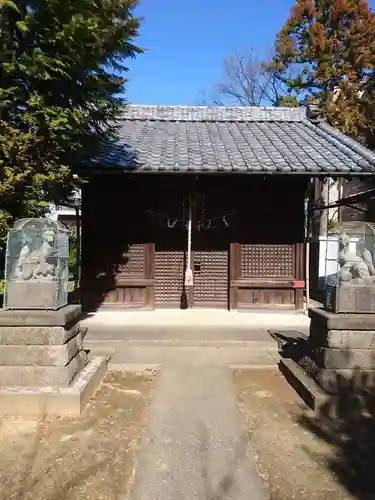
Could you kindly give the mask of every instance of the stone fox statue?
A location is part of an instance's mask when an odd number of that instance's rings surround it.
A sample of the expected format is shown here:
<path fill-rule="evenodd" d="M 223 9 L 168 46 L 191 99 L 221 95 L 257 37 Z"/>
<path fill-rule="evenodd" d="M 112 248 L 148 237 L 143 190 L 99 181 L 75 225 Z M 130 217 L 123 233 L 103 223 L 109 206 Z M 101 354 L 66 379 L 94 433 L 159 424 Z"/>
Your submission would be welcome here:
<path fill-rule="evenodd" d="M 366 249 L 363 250 L 361 256 L 349 250 L 349 244 L 350 240 L 348 235 L 345 233 L 341 233 L 339 237 L 339 247 L 338 260 L 340 267 L 338 274 L 339 281 L 344 282 L 364 283 L 368 282 L 370 283 L 375 281 L 375 269 L 371 253 Z"/>
<path fill-rule="evenodd" d="M 53 230 L 47 227 L 40 233 L 29 243 L 23 245 L 14 269 L 14 278 L 23 280 L 38 279 L 47 279 L 54 276 L 54 265 L 47 262 L 47 260 L 54 252 L 54 235 Z"/>

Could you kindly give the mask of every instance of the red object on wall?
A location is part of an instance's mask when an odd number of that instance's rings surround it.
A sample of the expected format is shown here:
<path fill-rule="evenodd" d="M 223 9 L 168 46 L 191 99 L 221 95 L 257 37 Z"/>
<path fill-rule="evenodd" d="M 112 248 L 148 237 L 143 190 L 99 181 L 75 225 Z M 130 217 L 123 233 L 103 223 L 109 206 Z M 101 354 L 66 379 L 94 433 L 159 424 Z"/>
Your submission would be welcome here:
<path fill-rule="evenodd" d="M 300 289 L 305 288 L 305 281 L 303 280 L 297 280 L 293 282 L 293 287 L 297 289 Z"/>

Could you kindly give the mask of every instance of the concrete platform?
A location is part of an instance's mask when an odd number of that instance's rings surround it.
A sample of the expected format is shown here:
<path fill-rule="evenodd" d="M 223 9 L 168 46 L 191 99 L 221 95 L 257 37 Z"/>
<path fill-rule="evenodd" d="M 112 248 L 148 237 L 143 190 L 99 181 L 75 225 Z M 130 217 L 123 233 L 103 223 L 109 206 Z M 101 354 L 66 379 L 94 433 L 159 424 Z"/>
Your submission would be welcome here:
<path fill-rule="evenodd" d="M 145 326 L 129 325 L 118 326 L 110 325 L 104 326 L 95 324 L 90 326 L 85 337 L 85 342 L 95 342 L 99 343 L 116 342 L 122 342 L 131 345 L 156 345 L 161 346 L 165 345 L 184 346 L 229 346 L 233 345 L 242 346 L 250 345 L 254 342 L 275 342 L 266 329 L 256 328 L 249 328 L 245 326 L 174 326 L 144 325 Z M 304 329 L 307 333 L 309 329 Z"/>
<path fill-rule="evenodd" d="M 263 310 L 248 312 L 242 312 L 212 309 L 193 309 L 185 310 L 173 309 L 169 310 L 165 309 L 159 309 L 157 310 L 131 310 L 127 311 L 109 310 L 102 310 L 96 313 L 91 314 L 87 318 L 80 321 L 80 325 L 87 328 L 102 326 L 172 326 L 201 326 L 236 327 L 259 328 L 309 328 L 310 320 L 303 312 L 291 311 L 269 310 Z"/>
<path fill-rule="evenodd" d="M 71 386 L 65 388 L 55 389 L 51 387 L 0 387 L 0 414 L 6 415 L 45 416 L 68 416 L 73 417 L 80 416 L 84 410 L 89 400 L 94 394 L 99 387 L 105 374 L 107 369 L 108 357 L 94 357 L 79 373 Z"/>

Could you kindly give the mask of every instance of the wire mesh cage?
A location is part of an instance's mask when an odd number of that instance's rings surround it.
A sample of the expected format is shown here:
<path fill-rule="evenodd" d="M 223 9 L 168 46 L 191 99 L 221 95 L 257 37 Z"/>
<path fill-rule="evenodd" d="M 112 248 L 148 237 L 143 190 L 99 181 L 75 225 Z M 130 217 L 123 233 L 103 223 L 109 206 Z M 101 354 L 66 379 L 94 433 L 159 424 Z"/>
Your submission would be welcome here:
<path fill-rule="evenodd" d="M 5 283 L 4 308 L 11 309 L 57 309 L 67 304 L 68 300 L 68 284 L 69 232 L 67 228 L 57 221 L 43 218 L 36 219 L 21 219 L 16 222 L 8 234 L 5 261 Z"/>
<path fill-rule="evenodd" d="M 336 313 L 370 313 L 375 312 L 375 266 L 374 262 L 375 252 L 375 224 L 364 222 L 351 221 L 341 223 L 339 227 L 336 248 L 336 254 L 333 261 L 332 251 L 326 255 L 326 267 L 331 269 L 331 274 L 326 277 L 325 294 L 325 307 Z"/>

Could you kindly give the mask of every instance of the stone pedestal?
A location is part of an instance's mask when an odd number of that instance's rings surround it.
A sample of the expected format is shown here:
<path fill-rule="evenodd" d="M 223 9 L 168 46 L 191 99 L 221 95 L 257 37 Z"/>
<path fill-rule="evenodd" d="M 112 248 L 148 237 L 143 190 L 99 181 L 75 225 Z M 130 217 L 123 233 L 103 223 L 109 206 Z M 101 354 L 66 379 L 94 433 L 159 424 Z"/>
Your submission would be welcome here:
<path fill-rule="evenodd" d="M 59 303 L 58 296 L 64 292 L 62 288 L 65 285 L 61 282 L 56 280 L 32 280 L 28 281 L 22 280 L 18 281 L 14 280 L 12 281 L 8 281 L 6 285 L 7 303 L 7 309 L 20 309 L 24 310 L 35 309 L 50 309 L 54 310 L 58 308 L 55 305 Z"/>
<path fill-rule="evenodd" d="M 106 371 L 106 358 L 97 358 L 89 362 L 83 347 L 84 332 L 80 327 L 78 321 L 81 315 L 81 306 L 69 305 L 55 311 L 31 310 L 0 310 L 0 413 L 79 415 L 88 399 L 96 389 Z"/>
<path fill-rule="evenodd" d="M 310 393 L 309 398 L 324 400 L 327 395 L 337 395 L 346 390 L 366 390 L 375 388 L 375 314 L 337 314 L 322 308 L 311 308 L 308 313 L 311 320 L 310 333 L 303 352 L 300 352 L 296 359 L 283 359 L 280 363 L 280 368 L 291 382 L 303 389 L 302 393 Z"/>

